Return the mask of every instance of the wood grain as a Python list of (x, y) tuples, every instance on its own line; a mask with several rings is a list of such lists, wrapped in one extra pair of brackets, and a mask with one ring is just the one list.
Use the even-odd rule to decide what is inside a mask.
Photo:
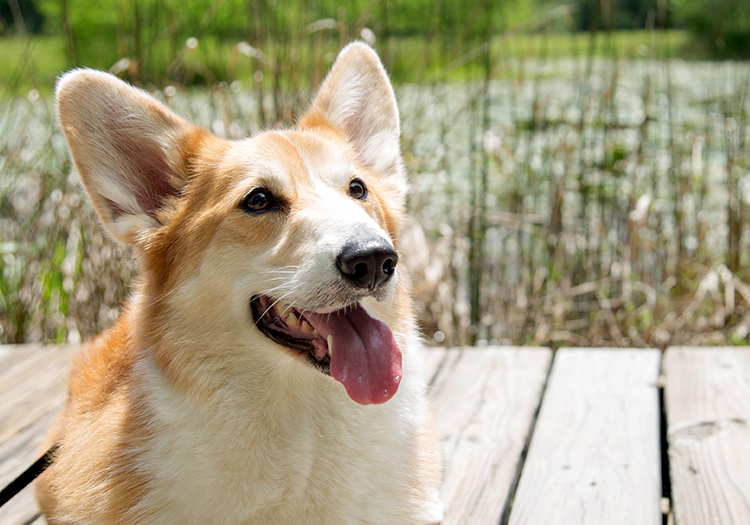
[(750, 348), (686, 348), (674, 347), (667, 349), (665, 356), (665, 401), (668, 420), (668, 438), (674, 516), (678, 525), (710, 525), (750, 524)]
[(659, 502), (661, 494), (660, 453), (660, 409), (658, 393), (660, 354), (657, 350), (611, 349), (562, 349), (557, 352), (508, 522), (512, 525), (624, 524), (645, 525), (662, 523)]
[(438, 372), (433, 382), (430, 395), (436, 415), (446, 466), (442, 497), (447, 509), (444, 525), (463, 524), (479, 525), (499, 523), (507, 508), (509, 496), (514, 488), (520, 468), (520, 459), (538, 407), (551, 360), (551, 351), (547, 349), (529, 348), (495, 347), (496, 348), (448, 349), (433, 368)]
[[(42, 454), (40, 447), (46, 431), (65, 402), (64, 382), (73, 348), (68, 346), (41, 347), (37, 345), (0, 346), (0, 486), (4, 487), (21, 473)], [(32, 488), (28, 487), (0, 509), (0, 523), (10, 525), (30, 523), (38, 514)]]

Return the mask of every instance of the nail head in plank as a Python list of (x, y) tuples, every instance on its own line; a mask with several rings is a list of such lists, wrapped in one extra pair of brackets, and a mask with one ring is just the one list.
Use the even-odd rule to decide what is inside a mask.
[(667, 436), (669, 451), (673, 507), (676, 525), (716, 525), (750, 523), (750, 348), (705, 348), (671, 347), (665, 352), (664, 369), (666, 378), (665, 399), (668, 427)]
[(660, 354), (656, 349), (561, 349), (556, 354), (510, 516), (510, 525), (593, 523), (647, 525), (663, 523), (659, 505), (661, 496), (660, 453), (660, 412), (658, 389)]

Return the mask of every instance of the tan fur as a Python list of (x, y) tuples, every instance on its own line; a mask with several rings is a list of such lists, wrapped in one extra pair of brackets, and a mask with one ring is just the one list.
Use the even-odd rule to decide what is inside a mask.
[[(104, 73), (81, 69), (64, 75), (57, 90), (60, 119), (75, 165), (104, 225), (114, 238), (135, 246), (141, 281), (116, 325), (84, 347), (75, 358), (68, 383), (68, 403), (46, 442), (60, 445), (54, 463), (37, 482), (37, 495), (43, 512), (51, 524), (151, 524), (318, 523), (425, 524), (442, 520), (442, 507), (437, 496), (440, 475), (434, 435), (427, 412), (419, 340), (401, 265), (381, 295), (360, 300), (370, 314), (388, 324), (403, 355), (403, 377), (396, 396), (381, 405), (364, 406), (351, 401), (341, 384), (319, 372), (296, 351), (274, 343), (255, 326), (249, 310), (250, 297), (273, 290), (310, 310), (312, 300), (336, 303), (339, 292), (328, 291), (333, 246), (345, 232), (363, 227), (377, 231), (397, 248), (404, 207), (406, 180), (398, 147), (399, 125), (396, 103), (386, 74), (374, 52), (361, 43), (345, 47), (297, 129), (266, 132), (242, 141), (228, 142), (186, 122), (146, 94)], [(265, 187), (284, 203), (280, 212), (253, 215), (239, 208), (245, 195), (255, 188)], [(366, 181), (368, 199), (354, 201), (347, 193), (352, 176)]]

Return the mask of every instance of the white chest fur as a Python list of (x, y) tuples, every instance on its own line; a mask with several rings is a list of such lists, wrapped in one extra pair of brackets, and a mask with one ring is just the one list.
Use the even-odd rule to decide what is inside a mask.
[(242, 383), (240, 376), (227, 376), (226, 383), (207, 400), (198, 403), (173, 390), (150, 362), (142, 366), (155, 411), (153, 438), (141, 454), (141, 464), (151, 482), (146, 497), (133, 512), (165, 516), (159, 523), (401, 523), (414, 506), (413, 476), (417, 461), (415, 436), (424, 406), (420, 388), (418, 358), (405, 361), (405, 377), (396, 396), (383, 406), (361, 406), (350, 400), (342, 386), (309, 367), (283, 366), (272, 372), (264, 371), (264, 389), (252, 382)]

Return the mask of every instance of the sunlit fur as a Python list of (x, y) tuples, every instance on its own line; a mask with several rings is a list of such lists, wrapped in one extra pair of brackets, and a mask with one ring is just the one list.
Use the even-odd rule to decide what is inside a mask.
[[(75, 358), (69, 380), (67, 405), (49, 435), (48, 444), (60, 443), (56, 459), (36, 485), (42, 510), (52, 524), (297, 524), (418, 524), (440, 522), (443, 510), (438, 498), (440, 471), (426, 407), (420, 343), (401, 266), (378, 297), (365, 297), (342, 284), (333, 262), (345, 239), (363, 228), (385, 238), (397, 248), (407, 186), (399, 150), (399, 116), (390, 83), (374, 51), (361, 43), (344, 48), (308, 111), (294, 130), (265, 132), (241, 141), (224, 141), (188, 123), (149, 96), (104, 73), (81, 69), (66, 74), (56, 87), (60, 120), (76, 167), (105, 228), (116, 239), (134, 246), (141, 279), (115, 326), (84, 347)], [(356, 300), (390, 327), (403, 354), (403, 377), (397, 394), (385, 404), (365, 406), (353, 402), (339, 383), (315, 369), (298, 353), (274, 343), (255, 327), (248, 303), (259, 293), (303, 309), (332, 310)], [(270, 190), (283, 203), (280, 210), (253, 215), (240, 207), (245, 196), (258, 186)], [(369, 190), (365, 201), (348, 196), (348, 185), (354, 176), (362, 180)]]

